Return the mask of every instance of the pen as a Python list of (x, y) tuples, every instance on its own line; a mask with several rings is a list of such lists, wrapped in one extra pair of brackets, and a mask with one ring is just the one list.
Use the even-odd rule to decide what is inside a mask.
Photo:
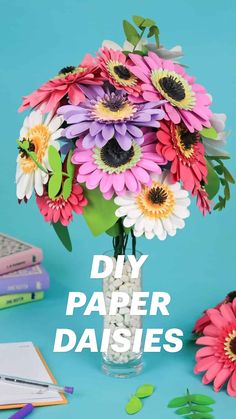
[(59, 386), (55, 384), (38, 381), (31, 379), (9, 376), (1, 374), (0, 375), (0, 382), (1, 382), (9, 384), (15, 384), (21, 386), (38, 388), (39, 390), (46, 391), (57, 391), (62, 393), (66, 393), (73, 394), (74, 390), (74, 388), (73, 387), (65, 386)]
[(32, 404), (28, 404), (26, 405), (11, 416), (10, 417), (9, 419), (22, 419), (29, 415), (32, 411), (33, 411), (34, 407)]

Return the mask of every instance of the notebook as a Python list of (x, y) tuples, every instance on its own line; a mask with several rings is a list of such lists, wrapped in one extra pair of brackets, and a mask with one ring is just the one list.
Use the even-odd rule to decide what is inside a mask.
[[(19, 343), (6, 343), (0, 344), (0, 372), (4, 375), (15, 376), (23, 378), (52, 383), (56, 383), (39, 350), (34, 346), (32, 342), (23, 342)], [(66, 404), (67, 400), (63, 394), (55, 391), (44, 391), (31, 387), (24, 387), (13, 384), (7, 384), (0, 381), (0, 409), (18, 408), (27, 403), (31, 403), (37, 406), (41, 406), (61, 404)]]

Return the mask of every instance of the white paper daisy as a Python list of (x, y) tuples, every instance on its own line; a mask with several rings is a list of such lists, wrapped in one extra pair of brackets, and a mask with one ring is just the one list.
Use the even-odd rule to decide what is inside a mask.
[(182, 229), (185, 225), (184, 219), (189, 217), (190, 213), (187, 207), (190, 205), (190, 201), (188, 192), (182, 188), (180, 183), (171, 183), (169, 175), (164, 174), (152, 176), (152, 185), (148, 187), (143, 187), (141, 191), (138, 195), (129, 192), (124, 195), (115, 198), (115, 202), (119, 207), (116, 211), (116, 217), (124, 217), (123, 223), (125, 227), (133, 227), (134, 235), (138, 237), (144, 234), (147, 239), (152, 239), (155, 235), (161, 240), (165, 240), (167, 235), (174, 236), (177, 229)]
[[(20, 132), (20, 141), (25, 139), (29, 141), (29, 150), (35, 152), (39, 163), (46, 169), (50, 170), (48, 159), (48, 149), (49, 145), (52, 145), (59, 150), (59, 144), (56, 140), (61, 137), (62, 130), (60, 127), (63, 121), (63, 117), (59, 116), (53, 116), (52, 112), (45, 116), (40, 110), (32, 111), (25, 119)], [(22, 150), (19, 150), (19, 154), (17, 158), (16, 181), (16, 192), (18, 199), (30, 198), (35, 188), (36, 193), (41, 196), (43, 193), (43, 185), (47, 183), (48, 179), (48, 174), (39, 169), (38, 167), (28, 154)]]

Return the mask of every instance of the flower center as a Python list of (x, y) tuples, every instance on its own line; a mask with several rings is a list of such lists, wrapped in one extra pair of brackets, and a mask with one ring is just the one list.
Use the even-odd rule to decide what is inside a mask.
[(234, 330), (226, 337), (224, 345), (224, 349), (229, 358), (233, 361), (236, 361), (236, 330)]
[(134, 155), (134, 151), (133, 146), (128, 150), (126, 151), (122, 149), (118, 143), (115, 138), (114, 138), (109, 141), (106, 144), (101, 150), (101, 158), (104, 163), (109, 166), (113, 168), (117, 168), (131, 161), (131, 160)]
[(122, 65), (117, 65), (115, 66), (114, 67), (114, 71), (116, 75), (119, 75), (117, 76), (121, 79), (127, 80), (130, 79), (131, 75), (130, 71), (124, 66)]
[(176, 72), (163, 69), (157, 69), (152, 71), (151, 78), (152, 84), (163, 97), (174, 106), (175, 106), (181, 109), (190, 110), (194, 108), (196, 100), (195, 95), (190, 84), (188, 83), (186, 79)]
[(70, 73), (73, 73), (76, 68), (75, 66), (67, 66), (63, 68), (59, 71), (59, 73), (57, 74), (62, 75), (66, 75)]
[(157, 187), (153, 187), (149, 192), (149, 197), (150, 201), (154, 204), (160, 204), (160, 205), (164, 203), (167, 199), (168, 195), (166, 191), (162, 188), (158, 186)]
[(182, 125), (174, 127), (177, 145), (181, 153), (188, 159), (192, 157), (194, 153), (194, 145), (198, 142), (200, 138), (198, 133), (197, 132), (191, 133), (185, 129)]
[[(29, 156), (26, 150), (22, 149), (19, 145), (18, 147), (19, 153), (22, 159), (23, 158), (29, 158)], [(23, 141), (27, 141), (28, 143), (28, 151), (35, 151), (35, 147), (34, 143), (30, 140), (28, 140), (24, 138), (23, 137)]]
[(233, 291), (231, 292), (227, 295), (226, 300), (228, 302), (233, 302), (233, 301), (236, 297), (236, 291)]
[(180, 101), (184, 99), (185, 97), (185, 90), (183, 85), (181, 81), (176, 79), (173, 75), (165, 77), (164, 77), (159, 80), (159, 83), (164, 92), (168, 94), (171, 98), (177, 101)]
[(95, 102), (94, 106), (91, 112), (91, 117), (94, 119), (102, 122), (103, 121), (110, 123), (117, 122), (122, 122), (130, 120), (137, 111), (137, 107), (133, 103), (128, 100), (121, 94), (117, 94), (113, 92), (112, 94), (107, 94), (101, 99)]
[(154, 219), (163, 218), (167, 218), (173, 211), (175, 203), (175, 199), (174, 194), (170, 188), (165, 184), (155, 181), (154, 180), (151, 187), (144, 186), (142, 190), (137, 197), (136, 200), (138, 206), (141, 210), (144, 215), (150, 218), (156, 218)]
[(110, 96), (106, 96), (103, 100), (103, 105), (111, 111), (114, 112), (116, 112), (124, 108), (125, 104), (126, 104), (126, 100), (123, 96), (119, 95), (111, 94)]
[[(29, 142), (31, 149), (30, 151), (34, 151), (36, 154), (38, 162), (41, 164), (48, 148), (50, 137), (50, 133), (48, 127), (42, 124), (41, 125), (37, 125), (30, 129), (29, 130), (26, 137)], [(37, 165), (34, 162), (29, 156), (22, 156), (21, 154), (21, 159), (20, 163), (22, 171), (25, 173), (31, 173), (37, 169)]]

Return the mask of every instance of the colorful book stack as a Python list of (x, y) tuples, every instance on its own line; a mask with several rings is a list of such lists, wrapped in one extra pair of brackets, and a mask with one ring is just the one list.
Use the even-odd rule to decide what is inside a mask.
[(44, 291), (49, 288), (49, 276), (41, 264), (43, 257), (42, 250), (29, 244), (8, 236), (0, 232), (0, 309), (2, 309), (14, 306), (31, 302), (38, 301), (44, 298)]

